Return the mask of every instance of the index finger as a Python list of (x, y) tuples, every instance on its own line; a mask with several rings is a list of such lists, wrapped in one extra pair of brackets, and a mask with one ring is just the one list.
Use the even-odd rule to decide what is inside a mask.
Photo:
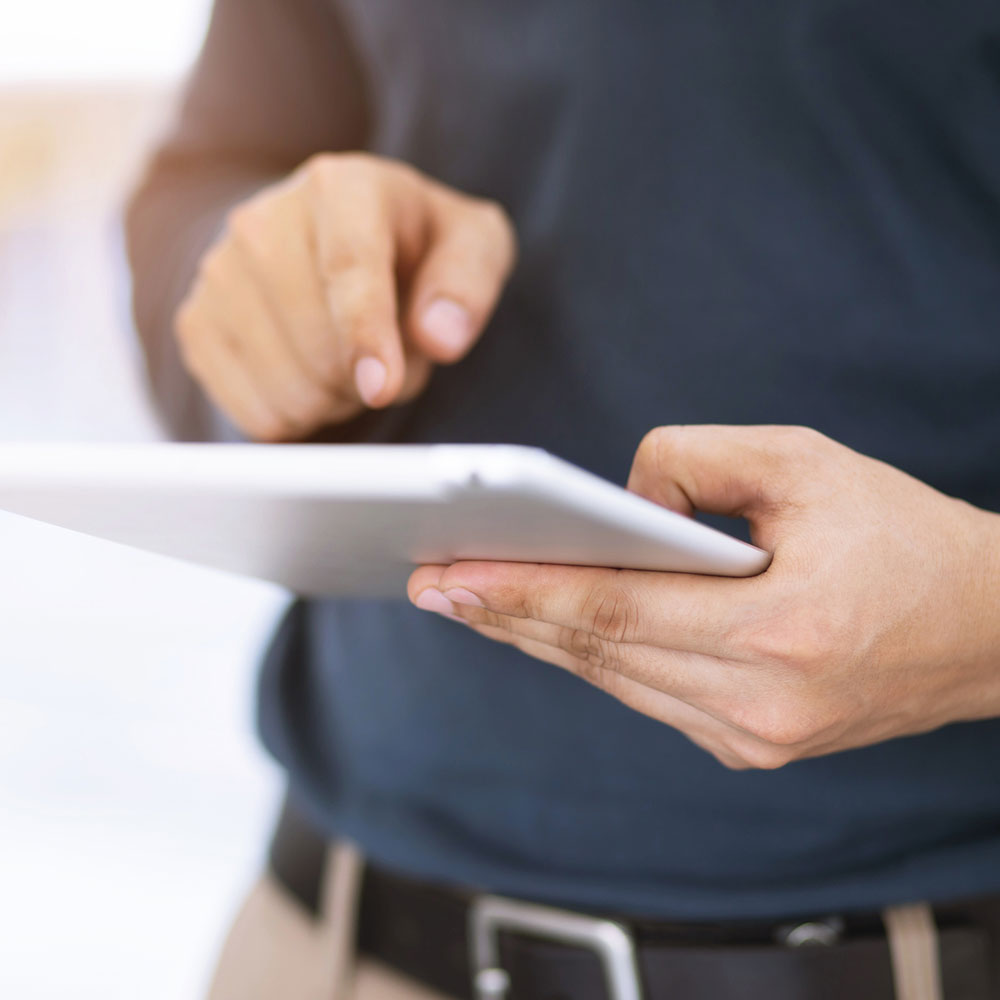
[(316, 265), (335, 334), (335, 367), (342, 372), (350, 372), (359, 397), (368, 406), (386, 406), (397, 398), (405, 377), (404, 347), (399, 327), (396, 282), (396, 253), (392, 221), (384, 193), (367, 175), (351, 169), (331, 174), (318, 173), (315, 185), (317, 203), (313, 219)]
[(760, 578), (734, 579), (686, 574), (523, 563), (465, 562), (447, 566), (424, 566), (412, 573), (407, 592), (412, 602), (428, 591), (436, 591), (453, 604), (478, 606), (507, 617), (538, 620), (565, 627), (585, 630), (609, 642), (643, 644), (725, 657), (736, 652), (734, 635), (760, 587)]

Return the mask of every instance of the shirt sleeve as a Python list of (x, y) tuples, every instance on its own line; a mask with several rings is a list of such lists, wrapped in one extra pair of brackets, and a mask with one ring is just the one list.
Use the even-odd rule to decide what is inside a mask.
[(207, 37), (171, 127), (126, 209), (125, 230), (132, 277), (133, 312), (154, 404), (164, 424), (175, 439), (193, 441), (233, 434), (183, 367), (173, 332), (173, 317), (192, 282), (201, 256), (220, 231), (227, 211), (255, 191), (285, 175), (314, 153), (359, 148), (366, 144), (368, 115), (361, 67), (331, 0), (215, 0)]

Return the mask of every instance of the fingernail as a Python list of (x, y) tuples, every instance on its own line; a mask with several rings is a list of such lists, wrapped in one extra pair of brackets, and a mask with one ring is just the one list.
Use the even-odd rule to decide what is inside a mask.
[(444, 592), (444, 596), (454, 604), (464, 605), (483, 608), (483, 603), (476, 595), (464, 588), (453, 588)]
[(453, 617), (455, 610), (453, 604), (439, 591), (433, 588), (428, 588), (419, 594), (414, 602), (417, 607), (423, 610)]
[(458, 353), (467, 347), (472, 335), (472, 325), (470, 315), (466, 309), (454, 301), (442, 297), (433, 301), (425, 311), (422, 318), (423, 329), (436, 343), (439, 347), (450, 353)]
[(387, 368), (381, 361), (373, 357), (365, 357), (358, 361), (355, 367), (355, 381), (359, 395), (364, 403), (369, 406), (373, 406), (375, 400), (381, 392), (385, 385), (387, 377)]

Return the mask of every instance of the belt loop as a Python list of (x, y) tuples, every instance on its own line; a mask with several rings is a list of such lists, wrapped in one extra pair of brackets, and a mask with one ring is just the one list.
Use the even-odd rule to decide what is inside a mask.
[(938, 935), (932, 908), (928, 903), (917, 903), (886, 908), (882, 914), (889, 946), (896, 1000), (943, 1000)]
[(336, 841), (328, 847), (320, 898), (321, 934), (325, 941), (324, 954), (325, 968), (322, 982), (326, 983), (330, 1000), (343, 1000), (351, 995), (356, 957), (356, 934), (364, 861), (363, 856), (355, 845), (346, 841)]

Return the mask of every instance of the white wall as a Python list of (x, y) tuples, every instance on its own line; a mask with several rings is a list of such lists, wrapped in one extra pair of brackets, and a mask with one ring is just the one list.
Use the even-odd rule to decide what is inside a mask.
[(0, 0), (0, 83), (63, 80), (173, 80), (184, 70), (196, 49), (204, 29), (207, 0), (29, 0)]
[[(25, 999), (176, 1000), (200, 996), (227, 918), (258, 868), (279, 782), (256, 745), (251, 724), (256, 654), (285, 598), (276, 590), (0, 515), (0, 998)], [(158, 432), (143, 399), (126, 309), (116, 212), (139, 149), (155, 134), (170, 97), (170, 79), (190, 60), (206, 15), (202, 0), (154, 2), (0, 0), (0, 439), (152, 439)]]

